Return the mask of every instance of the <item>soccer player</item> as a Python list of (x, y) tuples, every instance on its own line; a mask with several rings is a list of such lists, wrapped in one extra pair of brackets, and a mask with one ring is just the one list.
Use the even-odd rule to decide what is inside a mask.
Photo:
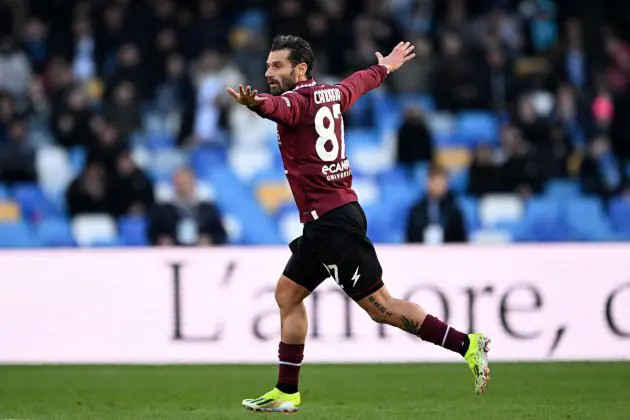
[(277, 123), (278, 141), (286, 176), (298, 208), (304, 234), (289, 244), (292, 254), (276, 286), (275, 295), (281, 318), (281, 340), (279, 344), (279, 373), (275, 388), (258, 398), (242, 400), (243, 407), (255, 411), (292, 413), (298, 411), (301, 403), (298, 382), (307, 332), (307, 314), (303, 301), (323, 280), (332, 277), (348, 296), (367, 312), (374, 321), (395, 326), (426, 341), (462, 355), (473, 373), (475, 392), (485, 392), (489, 377), (488, 354), (490, 340), (482, 333), (464, 334), (427, 313), (417, 304), (395, 298), (389, 293), (382, 280), (382, 269), (373, 244), (367, 236), (367, 220), (352, 186), (352, 173), (345, 146), (343, 114), (364, 94), (378, 87), (389, 75), (415, 56), (412, 44), (400, 42), (387, 57), (375, 52), (378, 63), (351, 75), (335, 86), (317, 83), (311, 76), (314, 55), (309, 43), (297, 36), (279, 35), (274, 38), (268, 58), (266, 76), (272, 94), (262, 94), (248, 86), (240, 85), (238, 92), (229, 86), (226, 90), (236, 101), (261, 116)]

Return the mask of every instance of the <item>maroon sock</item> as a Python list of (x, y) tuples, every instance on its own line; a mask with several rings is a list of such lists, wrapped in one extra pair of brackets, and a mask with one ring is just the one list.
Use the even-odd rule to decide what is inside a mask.
[(304, 345), (293, 345), (280, 342), (279, 347), (279, 360), (278, 381), (276, 387), (281, 391), (290, 394), (298, 392), (298, 388), (299, 374), (303, 358)]
[(464, 355), (468, 349), (469, 345), (469, 339), (467, 335), (453, 328), (431, 315), (427, 315), (424, 321), (420, 327), (417, 334), (422, 340), (427, 341), (457, 353)]

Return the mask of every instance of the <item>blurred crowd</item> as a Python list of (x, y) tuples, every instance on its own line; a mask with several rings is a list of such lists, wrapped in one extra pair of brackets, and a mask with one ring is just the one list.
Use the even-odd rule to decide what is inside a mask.
[[(186, 195), (194, 181), (185, 168), (174, 176), (175, 195), (170, 206), (156, 206), (151, 177), (139, 167), (130, 150), (134, 135), (150, 122), (172, 130), (181, 149), (208, 143), (228, 148), (253, 147), (275, 128), (233, 106), (223, 87), (245, 82), (265, 90), (264, 69), (270, 38), (278, 32), (302, 35), (312, 43), (317, 59), (314, 73), (320, 81), (335, 81), (374, 62), (374, 51), (388, 52), (400, 39), (414, 42), (418, 56), (384, 85), (391, 93), (426, 93), (434, 98), (438, 113), (481, 108), (499, 113), (502, 122), (500, 147), (493, 147), (479, 138), (470, 167), (468, 193), (477, 196), (494, 192), (514, 192), (526, 196), (540, 192), (548, 179), (570, 177), (579, 179), (584, 192), (606, 198), (630, 192), (625, 166), (630, 158), (630, 68), (630, 43), (626, 42), (630, 5), (615, 1), (489, 0), (167, 0), (0, 0), (0, 183), (36, 181), (35, 149), (54, 143), (69, 149), (80, 147), (86, 151), (85, 167), (68, 186), (66, 197), (69, 214), (108, 213), (115, 216), (150, 213), (152, 243), (177, 243), (174, 220), (187, 212), (204, 219), (203, 243), (224, 243), (226, 234), (216, 206)], [(431, 125), (422, 109), (409, 107), (397, 134), (397, 161), (404, 166), (434, 160), (436, 147)], [(370, 128), (376, 123), (364, 113), (349, 114), (346, 126)], [(149, 122), (142, 118), (149, 110), (156, 118)]]

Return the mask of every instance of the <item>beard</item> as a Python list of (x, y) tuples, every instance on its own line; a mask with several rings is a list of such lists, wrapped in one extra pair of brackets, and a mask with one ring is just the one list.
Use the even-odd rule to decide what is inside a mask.
[(288, 91), (292, 90), (296, 86), (297, 82), (295, 75), (295, 70), (293, 69), (289, 76), (281, 77), (279, 79), (275, 80), (276, 84), (270, 85), (270, 93), (274, 96), (279, 96)]

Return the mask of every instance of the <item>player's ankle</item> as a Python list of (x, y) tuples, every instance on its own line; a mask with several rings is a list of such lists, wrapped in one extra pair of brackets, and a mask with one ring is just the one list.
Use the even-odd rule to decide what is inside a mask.
[(277, 383), (276, 386), (277, 389), (286, 394), (293, 394), (298, 392), (298, 386), (299, 385), (295, 384)]

